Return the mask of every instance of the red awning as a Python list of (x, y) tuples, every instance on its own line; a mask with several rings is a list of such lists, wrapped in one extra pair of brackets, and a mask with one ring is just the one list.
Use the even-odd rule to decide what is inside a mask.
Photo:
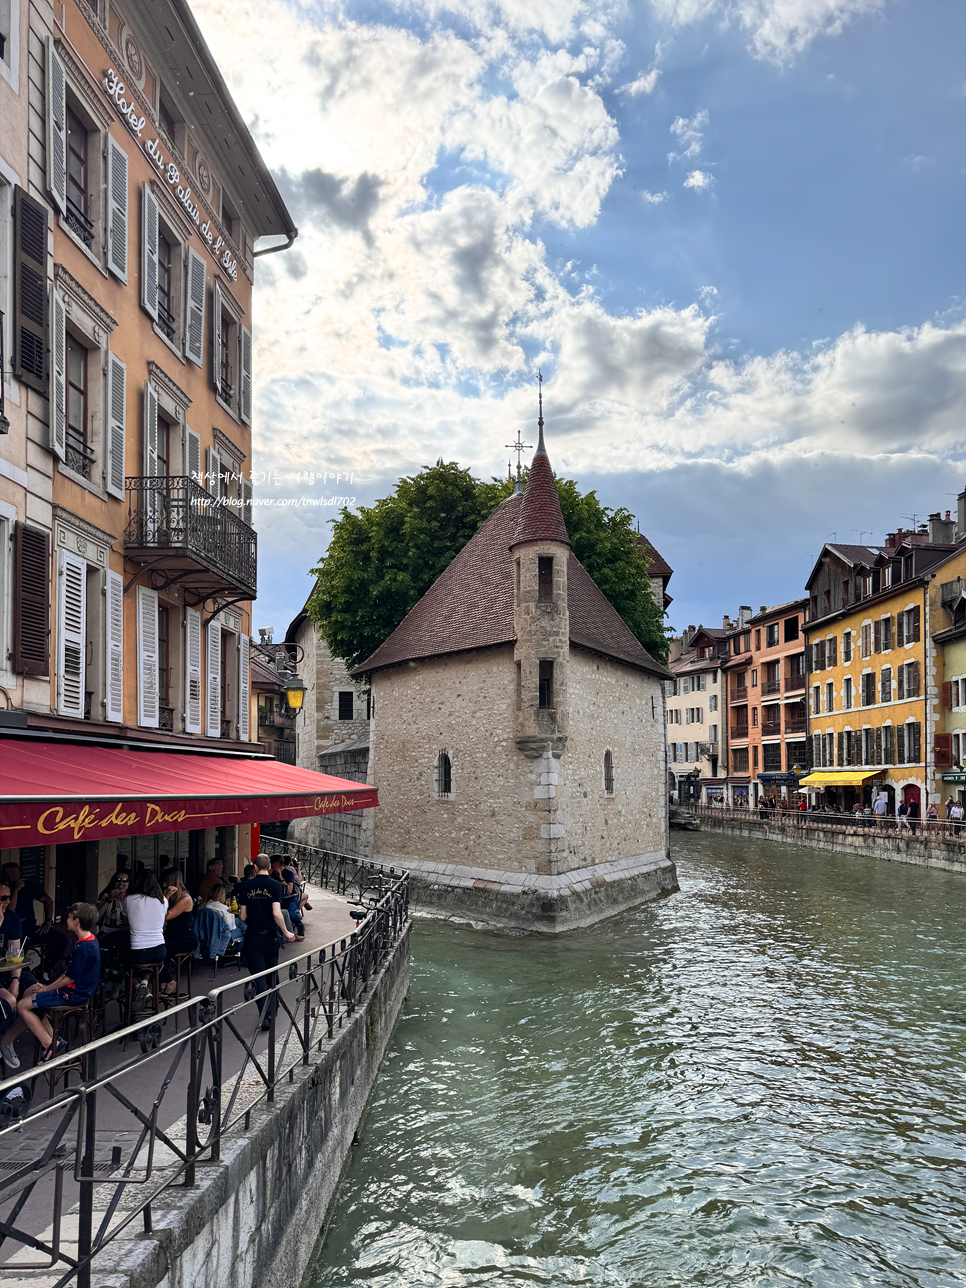
[(294, 819), (378, 806), (377, 792), (372, 787), (274, 761), (213, 756), (184, 752), (139, 750), (18, 740), (0, 741), (0, 849)]

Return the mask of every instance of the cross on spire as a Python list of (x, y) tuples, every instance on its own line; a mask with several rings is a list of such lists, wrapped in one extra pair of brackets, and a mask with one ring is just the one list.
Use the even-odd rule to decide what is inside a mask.
[(517, 442), (504, 445), (512, 450), (516, 451), (518, 456), (517, 471), (517, 480), (519, 484), (522, 477), (522, 454), (524, 450), (529, 450), (532, 445), (526, 444), (522, 441), (521, 431), (518, 429)]

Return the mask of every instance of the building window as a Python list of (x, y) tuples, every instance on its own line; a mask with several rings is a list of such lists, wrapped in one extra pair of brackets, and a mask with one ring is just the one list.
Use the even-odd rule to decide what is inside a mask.
[(718, 712), (718, 694), (714, 694), (709, 697), (709, 712)]
[(90, 181), (88, 161), (88, 130), (78, 116), (68, 106), (67, 111), (67, 200), (66, 221), (73, 232), (90, 248), (93, 241), (94, 227), (89, 215), (89, 199)]
[(604, 789), (606, 795), (614, 795), (614, 769), (612, 752), (608, 748), (604, 755)]
[(72, 336), (68, 334), (66, 344), (67, 401), (65, 465), (89, 481), (94, 457), (88, 435), (87, 350)]
[(161, 477), (168, 477), (170, 473), (171, 427), (168, 421), (159, 415), (157, 430), (157, 453), (156, 476)]
[(849, 664), (852, 659), (852, 631), (844, 631), (842, 640), (843, 663)]
[(826, 712), (830, 713), (834, 711), (834, 686), (832, 682), (827, 682), (826, 687)]
[(339, 721), (353, 720), (354, 702), (354, 695), (353, 691), (339, 691)]
[(755, 633), (755, 648), (758, 652), (761, 648), (761, 632), (760, 628), (756, 628)]
[(779, 626), (777, 623), (766, 627), (766, 647), (773, 647), (779, 645)]
[(180, 115), (174, 107), (166, 89), (163, 84), (159, 87), (158, 110), (158, 119), (161, 127), (171, 144), (179, 146), (181, 142), (178, 137), (178, 127), (182, 123)]
[(435, 777), (435, 790), (438, 798), (452, 798), (452, 768), (450, 756), (444, 751), (440, 751), (437, 757)]
[(813, 688), (813, 695), (812, 714), (817, 716), (821, 714), (821, 693), (820, 686), (816, 685)]
[(892, 675), (891, 668), (887, 667), (882, 670), (880, 678), (881, 700), (884, 703), (892, 701)]
[(784, 620), (784, 642), (790, 642), (794, 641), (799, 638), (800, 632), (798, 615)]
[(538, 602), (553, 602), (553, 558), (541, 556), (538, 559)]
[(175, 340), (176, 322), (172, 292), (172, 275), (173, 253), (172, 245), (163, 232), (159, 232), (158, 241), (158, 326), (169, 340)]
[(748, 773), (748, 748), (735, 748), (732, 752), (732, 760), (733, 772), (738, 773)]
[(782, 768), (782, 743), (769, 743), (763, 745), (763, 772), (781, 772)]
[(552, 709), (554, 705), (553, 682), (553, 661), (539, 661), (539, 697), (538, 704), (540, 709)]
[(876, 677), (874, 672), (864, 674), (861, 678), (861, 700), (863, 706), (875, 705), (876, 683)]
[(843, 709), (848, 710), (853, 708), (853, 681), (851, 677), (846, 677), (844, 682), (843, 697)]
[(759, 765), (759, 750), (756, 744), (752, 749), (752, 768), (757, 769)]
[(173, 723), (170, 718), (172, 714), (169, 701), (171, 668), (170, 651), (170, 608), (159, 601), (158, 608), (158, 664), (159, 714), (159, 728), (173, 730)]

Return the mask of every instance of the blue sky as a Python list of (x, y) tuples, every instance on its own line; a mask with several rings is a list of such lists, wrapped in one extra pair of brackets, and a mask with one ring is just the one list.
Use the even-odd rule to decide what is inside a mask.
[(256, 497), (302, 504), (258, 508), (261, 589), (253, 623), (283, 629), (306, 597), (308, 568), (325, 551), (334, 496), (372, 502), (401, 476), (443, 455), (486, 475), (506, 470), (506, 445), (521, 427), (532, 443), (536, 366), (543, 366), (550, 459), (609, 505), (627, 505), (673, 567), (671, 624), (712, 623), (741, 603), (779, 602), (796, 597), (824, 539), (880, 538), (906, 515), (951, 507), (966, 482), (966, 219), (966, 5), (960, 0), (530, 0), (290, 5), (277, 0), (201, 0), (198, 19), (301, 229), (294, 250), (258, 261), (256, 292)]

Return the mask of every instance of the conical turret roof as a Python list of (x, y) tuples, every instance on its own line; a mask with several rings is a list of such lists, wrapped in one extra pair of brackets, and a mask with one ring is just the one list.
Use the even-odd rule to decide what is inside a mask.
[(525, 542), (552, 541), (570, 545), (569, 538), (560, 505), (559, 497), (544, 442), (542, 417), (541, 415), (538, 445), (531, 463), (527, 485), (524, 493), (520, 517), (511, 547)]

